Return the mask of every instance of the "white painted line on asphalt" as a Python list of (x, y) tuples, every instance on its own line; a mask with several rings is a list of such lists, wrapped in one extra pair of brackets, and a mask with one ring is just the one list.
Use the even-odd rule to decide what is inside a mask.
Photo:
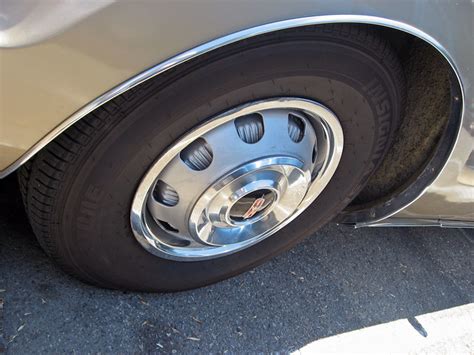
[(474, 354), (474, 303), (469, 304), (435, 312), (423, 314), (412, 318), (398, 320), (345, 333), (317, 340), (294, 352), (294, 354), (324, 354), (328, 353), (349, 354), (359, 353), (396, 354), (400, 353), (407, 354)]

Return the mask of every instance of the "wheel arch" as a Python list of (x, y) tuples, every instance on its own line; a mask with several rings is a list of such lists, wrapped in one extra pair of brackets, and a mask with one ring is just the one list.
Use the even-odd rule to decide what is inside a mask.
[(435, 159), (435, 164), (428, 164), (424, 169), (405, 190), (390, 198), (373, 205), (346, 214), (342, 220), (351, 223), (366, 223), (372, 221), (378, 221), (394, 214), (414, 202), (438, 176), (448, 160), (457, 138), (460, 129), (464, 98), (463, 84), (454, 61), (444, 46), (429, 34), (411, 25), (402, 22), (380, 17), (360, 15), (330, 15), (326, 16), (315, 16), (291, 19), (266, 24), (246, 29), (215, 39), (183, 52), (144, 71), (114, 87), (78, 110), (40, 140), (16, 161), (0, 173), (0, 178), (8, 175), (16, 170), (73, 124), (114, 98), (143, 83), (150, 79), (184, 63), (225, 46), (253, 38), (262, 35), (290, 29), (310, 26), (334, 24), (363, 24), (373, 26), (379, 29), (390, 29), (400, 34), (407, 34), (422, 41), (438, 52), (451, 69), (455, 82), (455, 87), (450, 91), (456, 93), (458, 104), (457, 109), (452, 110), (450, 121), (452, 125), (450, 126), (451, 134), (442, 137), (443, 148), (439, 155), (431, 158), (431, 162)]

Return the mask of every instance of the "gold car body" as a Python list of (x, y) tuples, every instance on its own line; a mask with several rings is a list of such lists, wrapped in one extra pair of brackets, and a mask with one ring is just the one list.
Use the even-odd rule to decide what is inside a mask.
[(471, 1), (429, 3), (415, 0), (399, 2), (388, 0), (340, 1), (305, 0), (291, 1), (272, 0), (134, 1), (43, 1), (38, 0), (24, 1), (3, 0), (0, 10), (3, 24), (0, 28), (0, 178), (9, 175), (69, 126), (106, 101), (147, 79), (200, 54), (229, 43), (263, 33), (296, 26), (341, 22), (365, 23), (385, 26), (409, 33), (428, 42), (442, 54), (452, 67), (458, 78), (461, 90), (461, 124), (456, 129), (456, 137), (443, 168), (434, 172), (432, 181), (427, 181), (419, 193), (383, 214), (354, 221), (358, 226), (405, 225), (424, 225), (467, 226), (474, 222), (474, 168), (472, 163), (474, 147), (473, 30), (473, 5)]

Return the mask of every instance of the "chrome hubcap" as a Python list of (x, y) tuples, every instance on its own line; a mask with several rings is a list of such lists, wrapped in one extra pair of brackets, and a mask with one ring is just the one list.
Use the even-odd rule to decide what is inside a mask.
[(173, 260), (192, 261), (215, 258), (241, 250), (270, 236), (294, 219), (316, 199), (334, 174), (342, 154), (343, 142), (342, 129), (336, 116), (324, 106), (310, 100), (295, 98), (279, 98), (250, 103), (234, 109), (208, 121), (180, 139), (157, 160), (142, 180), (132, 203), (131, 224), (135, 236), (142, 246), (155, 255)]

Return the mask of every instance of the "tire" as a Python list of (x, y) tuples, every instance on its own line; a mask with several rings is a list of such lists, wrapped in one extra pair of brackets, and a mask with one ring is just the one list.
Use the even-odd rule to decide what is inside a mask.
[[(243, 272), (284, 251), (334, 218), (358, 193), (371, 173), (376, 169), (390, 145), (400, 121), (405, 92), (402, 71), (396, 56), (388, 44), (364, 26), (334, 25), (287, 31), (256, 38), (250, 42), (232, 45), (171, 70), (114, 99), (76, 123), (41, 151), (28, 166), (20, 171), (23, 196), (34, 232), (45, 251), (68, 272), (89, 283), (108, 288), (148, 291), (178, 291), (207, 285)], [(205, 261), (181, 262), (161, 258), (146, 251), (135, 239), (130, 226), (130, 206), (140, 180), (157, 157), (180, 136), (205, 120), (240, 104), (254, 100), (282, 96), (293, 96), (316, 100), (332, 110), (340, 120), (344, 133), (344, 149), (340, 163), (332, 179), (317, 200), (290, 224), (270, 237), (246, 249), (230, 255)]]

